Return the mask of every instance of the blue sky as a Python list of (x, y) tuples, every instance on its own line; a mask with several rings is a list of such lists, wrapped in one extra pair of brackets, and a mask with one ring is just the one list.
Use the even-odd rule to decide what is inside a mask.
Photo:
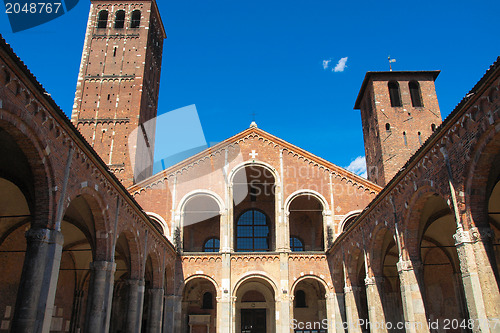
[[(388, 70), (388, 55), (398, 60), (393, 65), (394, 70), (442, 70), (436, 82), (438, 97), (443, 117), (447, 116), (484, 73), (500, 53), (500, 36), (498, 32), (498, 17), (500, 2), (495, 0), (463, 1), (395, 1), (251, 0), (159, 0), (158, 4), (168, 36), (165, 42), (160, 93), (159, 114), (195, 104), (207, 142), (219, 142), (247, 128), (254, 112), (259, 127), (300, 147), (341, 166), (346, 166), (364, 153), (360, 114), (353, 106), (366, 71)], [(0, 13), (0, 32), (68, 116), (72, 107), (90, 2), (81, 0), (75, 8), (56, 20), (22, 32), (12, 33), (5, 12)], [(331, 71), (341, 58), (346, 58), (344, 71)], [(324, 70), (324, 60), (332, 60)]]

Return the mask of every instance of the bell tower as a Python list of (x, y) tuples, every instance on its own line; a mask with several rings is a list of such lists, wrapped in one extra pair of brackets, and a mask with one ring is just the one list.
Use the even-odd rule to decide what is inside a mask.
[(434, 82), (441, 71), (390, 71), (388, 72), (367, 72), (356, 101), (354, 109), (359, 109), (361, 113), (366, 159), (368, 179), (381, 186), (385, 186), (442, 122)]
[(71, 119), (73, 123), (125, 186), (129, 186), (147, 177), (152, 174), (155, 132), (163, 43), (166, 36), (156, 2), (152, 0), (133, 1), (127, 0), (91, 0), (91, 4), (75, 98)]

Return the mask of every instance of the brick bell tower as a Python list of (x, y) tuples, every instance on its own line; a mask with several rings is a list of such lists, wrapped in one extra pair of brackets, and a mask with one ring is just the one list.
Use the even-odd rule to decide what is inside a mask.
[(91, 4), (75, 98), (71, 119), (73, 123), (126, 187), (151, 175), (152, 173), (155, 132), (163, 43), (166, 35), (155, 0), (129, 1), (112, 1), (91, 0)]
[(361, 110), (368, 179), (384, 187), (408, 160), (420, 147), (442, 121), (434, 83), (440, 71), (390, 71), (388, 72), (367, 72), (356, 101), (354, 109)]

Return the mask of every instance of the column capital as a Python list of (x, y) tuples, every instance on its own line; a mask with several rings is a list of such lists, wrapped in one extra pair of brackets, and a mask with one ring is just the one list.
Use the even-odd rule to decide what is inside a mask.
[(416, 269), (421, 269), (423, 265), (422, 264), (420, 261), (416, 260), (401, 260), (396, 263), (398, 273), (402, 273), (404, 271), (410, 271)]
[(372, 285), (376, 285), (376, 278), (374, 277), (366, 277), (364, 280), (366, 286)]
[(494, 238), (494, 232), (488, 227), (474, 227), (468, 230), (464, 230), (460, 228), (456, 230), (456, 232), (453, 236), (455, 241), (455, 245), (458, 246), (462, 245), (466, 243), (472, 243), (488, 241)]
[(30, 228), (27, 232), (26, 230), (25, 236), (28, 242), (56, 243), (63, 246), (63, 237), (61, 232), (55, 230), (44, 228), (38, 228)]

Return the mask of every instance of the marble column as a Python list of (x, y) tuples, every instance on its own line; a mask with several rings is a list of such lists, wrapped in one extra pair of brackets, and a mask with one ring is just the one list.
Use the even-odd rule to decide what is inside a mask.
[[(500, 317), (500, 294), (498, 285), (495, 276), (494, 270), (491, 264), (493, 260), (488, 254), (489, 249), (491, 252), (491, 242), (494, 237), (493, 231), (489, 228), (472, 228), (467, 231), (459, 228), (454, 236), (457, 251), (460, 263), (460, 267), (467, 306), (470, 319), (474, 320), (473, 332), (500, 332), (500, 323), (497, 322)], [(495, 328), (494, 322), (498, 323)]]
[(144, 280), (132, 279), (127, 281), (129, 286), (128, 299), (128, 303), (126, 323), (126, 333), (136, 333), (141, 331), (142, 317), (142, 312), (144, 296)]
[[(365, 282), (367, 297), (368, 309), (368, 313), (370, 324), (370, 333), (384, 333), (388, 331), (386, 325), (386, 321), (385, 314), (381, 292), (383, 291), (384, 278), (379, 276), (365, 278)], [(392, 323), (395, 325), (397, 323)]]
[(26, 232), (27, 246), (20, 283), (18, 291), (11, 331), (20, 333), (49, 332), (52, 317), (63, 243), (63, 234), (57, 231), (44, 228), (32, 228)]
[(100, 261), (95, 261), (90, 263), (90, 270), (91, 274), (89, 288), (89, 293), (87, 305), (86, 317), (85, 332), (108, 332), (110, 324), (111, 311), (114, 277), (115, 268), (116, 266), (114, 262)]
[(422, 266), (421, 262), (408, 260), (409, 261), (400, 261), (397, 263), (397, 267), (399, 275), (401, 288), (401, 294), (405, 324), (406, 333), (426, 332), (430, 332), (427, 324), (425, 308), (421, 288), (421, 284)]
[(162, 328), (163, 304), (164, 290), (162, 287), (157, 289), (149, 289), (148, 291), (150, 294), (150, 306), (148, 323), (147, 332), (160, 333)]

